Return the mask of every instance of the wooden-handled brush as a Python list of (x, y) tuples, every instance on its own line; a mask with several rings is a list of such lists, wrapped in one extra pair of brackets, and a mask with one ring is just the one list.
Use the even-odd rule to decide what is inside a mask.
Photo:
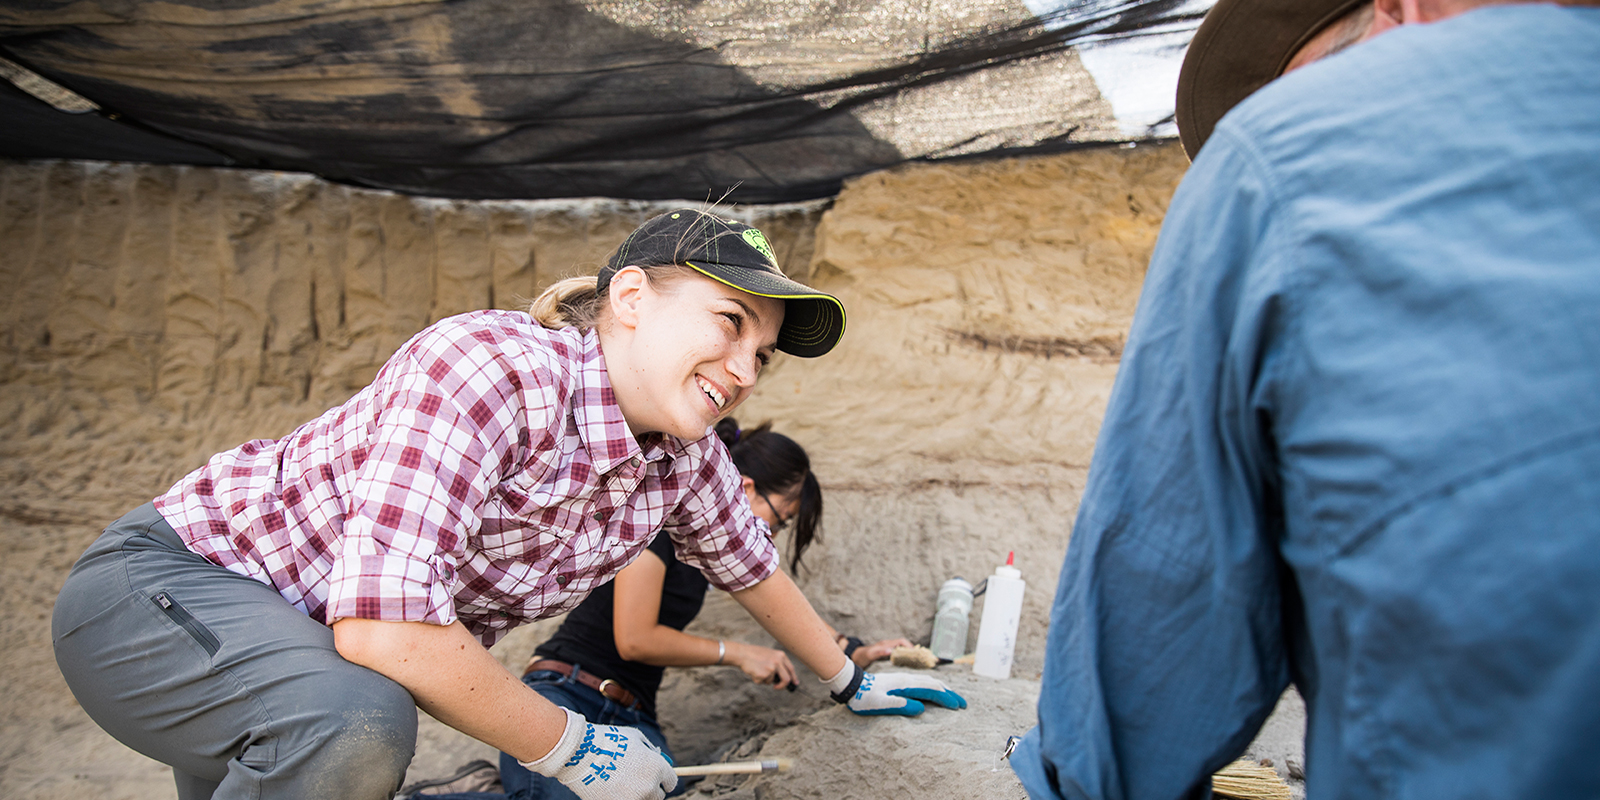
[(769, 772), (788, 772), (792, 767), (794, 761), (788, 757), (775, 759), (719, 763), (695, 766), (675, 767), (674, 771), (679, 777), (733, 774), (751, 774)]

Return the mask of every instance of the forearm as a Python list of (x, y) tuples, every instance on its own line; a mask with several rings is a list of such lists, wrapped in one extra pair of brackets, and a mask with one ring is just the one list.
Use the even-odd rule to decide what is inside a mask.
[(393, 679), (409, 691), (420, 708), (447, 725), (527, 762), (548, 754), (560, 739), (567, 719), (564, 712), (527, 687), (499, 663), (459, 622), (444, 626), (413, 622), (386, 622), (349, 618), (334, 622), (335, 646), (344, 658)]
[(830, 678), (845, 667), (847, 660), (836, 643), (832, 628), (821, 619), (798, 588), (786, 574), (780, 571), (753, 586), (733, 593), (734, 597), (764, 629), (822, 679)]
[(688, 634), (665, 625), (657, 624), (648, 629), (617, 638), (619, 654), (625, 659), (655, 666), (668, 667), (705, 666), (719, 663), (719, 653), (725, 654), (732, 643), (725, 643), (720, 649), (718, 640)]

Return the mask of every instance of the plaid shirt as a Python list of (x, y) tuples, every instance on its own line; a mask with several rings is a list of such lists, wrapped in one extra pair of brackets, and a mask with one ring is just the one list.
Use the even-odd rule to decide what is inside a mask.
[(347, 617), (446, 624), (458, 619), (488, 646), (519, 623), (567, 611), (639, 555), (660, 529), (672, 536), (682, 560), (702, 570), (714, 586), (731, 591), (751, 586), (774, 573), (778, 559), (767, 528), (744, 502), (737, 470), (715, 435), (688, 442), (657, 433), (636, 442), (616, 405), (596, 335), (569, 329), (550, 331), (520, 312), (484, 311), (444, 319), (418, 334), (390, 358), (369, 387), (280, 440), (255, 440), (213, 457), (154, 503), (193, 550), (227, 569), (270, 584), (311, 618), (328, 623)]

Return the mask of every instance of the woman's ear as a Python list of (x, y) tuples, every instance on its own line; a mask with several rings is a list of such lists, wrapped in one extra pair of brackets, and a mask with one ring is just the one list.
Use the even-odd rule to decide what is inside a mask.
[(756, 494), (755, 484), (752, 478), (741, 475), (741, 486), (747, 498), (753, 507)]
[(608, 302), (613, 322), (629, 329), (637, 328), (639, 324), (641, 309), (645, 297), (651, 290), (647, 275), (640, 267), (629, 266), (621, 269), (612, 276), (608, 291)]

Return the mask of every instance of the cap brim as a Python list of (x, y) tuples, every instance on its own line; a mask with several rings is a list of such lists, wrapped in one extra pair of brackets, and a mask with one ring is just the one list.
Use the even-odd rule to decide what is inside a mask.
[(699, 260), (683, 262), (707, 277), (751, 295), (785, 300), (785, 318), (778, 337), (777, 349), (796, 356), (809, 358), (823, 355), (830, 351), (842, 337), (846, 321), (845, 308), (837, 298), (777, 274)]
[(1294, 54), (1316, 33), (1366, 0), (1220, 0), (1206, 15), (1188, 49), (1180, 71), (1176, 100), (1176, 120), (1182, 145), (1191, 159), (1195, 157), (1222, 117), (1245, 98), (1279, 76)]

